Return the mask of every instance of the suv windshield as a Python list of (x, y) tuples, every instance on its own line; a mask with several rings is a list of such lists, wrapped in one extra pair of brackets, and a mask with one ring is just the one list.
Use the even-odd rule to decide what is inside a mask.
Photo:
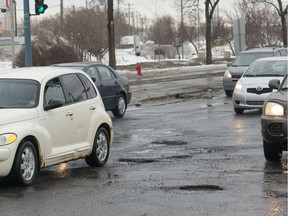
[(281, 85), (280, 90), (287, 90), (288, 86), (287, 76), (286, 75), (285, 79), (284, 79), (282, 84)]
[(246, 67), (250, 65), (253, 61), (259, 58), (266, 57), (268, 57), (273, 56), (273, 52), (253, 52), (249, 53), (240, 53), (235, 59), (231, 66), (238, 67), (246, 66)]
[(284, 77), (287, 73), (287, 61), (273, 60), (275, 61), (257, 61), (252, 64), (245, 73), (244, 76), (245, 77), (259, 77), (280, 76)]
[(35, 107), (38, 100), (37, 99), (38, 91), (39, 87), (39, 83), (35, 81), (31, 80), (11, 79), (0, 79), (0, 108), (30, 108)]

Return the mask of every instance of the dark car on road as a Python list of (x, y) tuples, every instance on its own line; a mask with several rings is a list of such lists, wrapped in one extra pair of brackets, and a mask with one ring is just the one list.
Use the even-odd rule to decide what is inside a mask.
[(273, 93), (266, 99), (262, 110), (261, 123), (261, 130), (263, 138), (263, 145), (264, 153), (266, 160), (271, 161), (278, 161), (281, 159), (283, 151), (287, 151), (287, 104), (288, 102), (287, 95), (288, 79), (287, 74), (280, 85), (279, 79), (274, 79), (269, 81), (269, 87), (273, 89), (278, 89), (278, 91)]
[(237, 55), (235, 59), (232, 63), (228, 64), (228, 67), (224, 74), (223, 81), (223, 88), (225, 92), (228, 97), (232, 97), (234, 88), (236, 84), (236, 83), (240, 78), (244, 72), (253, 61), (259, 58), (277, 56), (287, 56), (287, 48), (281, 47), (262, 47), (260, 48), (251, 48), (241, 52)]
[(132, 94), (130, 88), (130, 86), (128, 78), (119, 74), (116, 70), (107, 65), (99, 63), (79, 62), (71, 62), (69, 63), (63, 63), (52, 65), (54, 66), (65, 67), (69, 67), (78, 69), (82, 70), (88, 74), (92, 79), (95, 83), (99, 91), (103, 101), (106, 111), (111, 111), (115, 117), (123, 117), (126, 111), (127, 106), (130, 102)]

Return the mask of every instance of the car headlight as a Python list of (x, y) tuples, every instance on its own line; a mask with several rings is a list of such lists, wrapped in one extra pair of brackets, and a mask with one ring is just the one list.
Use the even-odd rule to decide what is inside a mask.
[(238, 81), (235, 86), (235, 89), (240, 90), (242, 90), (243, 87), (242, 82), (240, 82)]
[(224, 74), (224, 77), (231, 78), (233, 76), (231, 74), (227, 69)]
[(277, 103), (272, 102), (268, 102), (266, 105), (265, 110), (265, 115), (275, 116), (279, 116), (284, 115), (284, 107), (281, 105)]
[(7, 145), (12, 143), (17, 139), (17, 135), (13, 133), (8, 133), (6, 134), (0, 134), (0, 146), (3, 145)]

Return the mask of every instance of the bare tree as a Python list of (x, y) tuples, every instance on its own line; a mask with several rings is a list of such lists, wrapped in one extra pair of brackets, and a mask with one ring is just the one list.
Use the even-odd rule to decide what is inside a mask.
[(164, 16), (157, 19), (150, 28), (149, 31), (149, 36), (156, 44), (163, 45), (172, 45), (176, 48), (178, 56), (178, 58), (180, 58), (180, 54), (179, 50), (180, 42), (178, 38), (178, 30), (176, 27), (176, 23), (172, 17), (170, 16)]
[(235, 55), (235, 52), (233, 48), (231, 43), (233, 39), (232, 28), (233, 27), (229, 25), (225, 25), (225, 23), (223, 19), (220, 19), (215, 22), (214, 23), (212, 28), (213, 30), (212, 38), (212, 42), (217, 43), (217, 45), (224, 45), (228, 43), (233, 54)]
[(119, 12), (120, 11), (116, 11), (116, 13), (114, 13), (114, 19), (115, 37), (115, 44), (120, 44), (120, 41), (121, 37), (128, 35), (128, 25), (125, 20), (125, 16), (124, 14)]
[(64, 20), (63, 29), (63, 37), (78, 51), (83, 53), (83, 59), (89, 60), (91, 54), (95, 56), (99, 60), (101, 60), (108, 50), (107, 25), (106, 13), (102, 12), (99, 7), (97, 7), (90, 9), (86, 9), (72, 10), (66, 13)]
[(272, 46), (274, 45), (279, 46), (282, 40), (281, 33), (281, 25), (279, 25), (279, 17), (276, 11), (271, 7), (267, 7), (263, 2), (261, 3), (254, 3), (249, 0), (241, 0), (238, 4), (238, 8), (240, 13), (245, 19), (246, 38), (245, 39), (247, 47), (260, 46)]
[(184, 0), (178, 1), (180, 0), (175, 0), (175, 5), (178, 9), (181, 15), (181, 21), (180, 26), (178, 29), (178, 37), (182, 45), (185, 41), (187, 41), (191, 42), (195, 49), (198, 54), (198, 48), (196, 44), (196, 40), (199, 39), (200, 32), (199, 15), (199, 0)]
[(206, 27), (206, 64), (211, 64), (212, 62), (212, 25), (211, 27), (214, 12), (216, 7), (220, 0), (216, 0), (212, 2), (212, 0), (205, 0), (205, 9)]
[(282, 0), (252, 0), (252, 3), (264, 3), (273, 7), (277, 11), (278, 15), (280, 18), (282, 31), (282, 35), (283, 45), (286, 46), (287, 46), (287, 28), (286, 17), (288, 8), (287, 4), (285, 7), (284, 5), (284, 1)]

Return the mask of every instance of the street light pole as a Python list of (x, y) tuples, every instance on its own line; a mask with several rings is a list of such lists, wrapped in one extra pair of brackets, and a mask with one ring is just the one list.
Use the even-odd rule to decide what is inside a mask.
[(10, 1), (9, 9), (10, 15), (10, 30), (11, 40), (12, 62), (12, 68), (14, 68), (15, 52), (15, 38), (14, 21), (14, 1), (12, 1), (14, 0)]
[(181, 37), (182, 51), (182, 59), (184, 59), (184, 49), (183, 45), (184, 43), (183, 39), (184, 29), (184, 23), (183, 8), (183, 0), (181, 0)]
[(23, 0), (24, 12), (24, 25), (25, 43), (25, 66), (28, 67), (32, 66), (32, 57), (31, 40), (30, 23), (30, 13), (29, 4), (29, 0)]

